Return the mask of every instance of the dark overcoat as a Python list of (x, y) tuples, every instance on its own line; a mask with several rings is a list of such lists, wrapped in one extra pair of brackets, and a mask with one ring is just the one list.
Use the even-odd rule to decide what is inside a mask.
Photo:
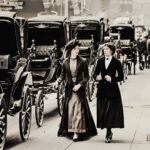
[[(81, 105), (84, 110), (86, 125), (86, 136), (90, 136), (98, 134), (94, 123), (93, 118), (91, 114), (86, 96), (86, 92), (85, 91), (87, 83), (89, 79), (89, 75), (87, 61), (82, 58), (78, 56), (77, 59), (77, 65), (76, 69), (77, 73), (76, 85), (79, 84), (81, 84), (81, 86), (79, 90), (78, 89), (77, 94), (81, 102)], [(60, 81), (65, 80), (66, 84), (65, 91), (65, 99), (63, 113), (61, 120), (60, 125), (58, 132), (58, 136), (63, 136), (68, 135), (68, 104), (72, 94), (72, 90), (74, 86), (72, 79), (72, 77), (70, 67), (70, 59), (69, 57), (64, 61), (61, 75), (60, 80)]]
[[(97, 75), (101, 74), (102, 78), (102, 80), (98, 81), (97, 88), (97, 127), (102, 128), (123, 128), (124, 126), (124, 119), (123, 112), (122, 101), (120, 92), (119, 87), (117, 82), (122, 81), (124, 77), (122, 66), (120, 62), (120, 61), (113, 57), (107, 69), (105, 67), (105, 59), (104, 57), (100, 59), (99, 59), (96, 66), (94, 74), (94, 79), (96, 80)], [(108, 82), (105, 80), (105, 76), (107, 75), (111, 76), (112, 81), (110, 82)]]

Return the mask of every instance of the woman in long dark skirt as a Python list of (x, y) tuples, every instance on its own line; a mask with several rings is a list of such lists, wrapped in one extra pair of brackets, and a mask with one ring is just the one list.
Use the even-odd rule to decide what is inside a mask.
[(113, 134), (111, 130), (113, 128), (124, 128), (124, 118), (123, 111), (122, 100), (118, 84), (117, 82), (123, 81), (124, 77), (122, 66), (119, 60), (116, 59), (113, 55), (115, 51), (115, 46), (111, 43), (106, 43), (103, 48), (104, 57), (103, 57), (98, 60), (94, 74), (94, 79), (98, 82), (97, 87), (97, 127), (102, 129), (107, 128), (105, 142), (110, 143), (112, 139)]
[(79, 135), (86, 136), (84, 137), (92, 136), (97, 134), (96, 128), (91, 114), (86, 96), (86, 91), (85, 91), (87, 83), (89, 79), (88, 65), (87, 64), (86, 60), (78, 56), (79, 52), (79, 48), (80, 44), (78, 40), (74, 39), (69, 42), (66, 46), (66, 50), (69, 55), (63, 63), (62, 71), (60, 79), (58, 81), (60, 82), (64, 80), (65, 80), (66, 84), (65, 91), (65, 100), (62, 118), (61, 119), (60, 126), (58, 132), (58, 136), (66, 136), (72, 134), (73, 134), (73, 140), (76, 141), (79, 139)]

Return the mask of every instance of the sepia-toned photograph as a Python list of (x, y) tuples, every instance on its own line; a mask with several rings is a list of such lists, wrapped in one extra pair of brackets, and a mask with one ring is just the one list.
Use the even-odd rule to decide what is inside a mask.
[(0, 150), (104, 150), (150, 150), (150, 46), (150, 0), (0, 0)]

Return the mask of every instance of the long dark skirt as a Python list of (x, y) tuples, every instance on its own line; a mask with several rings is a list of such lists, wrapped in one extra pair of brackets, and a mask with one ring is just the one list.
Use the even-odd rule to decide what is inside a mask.
[(112, 99), (106, 99), (108, 98), (102, 99), (98, 99), (97, 102), (97, 127), (102, 129), (105, 128), (124, 128), (124, 120), (123, 109), (122, 102), (120, 96), (118, 98)]
[[(97, 135), (97, 132), (95, 124), (92, 116), (91, 113), (87, 100), (87, 98), (86, 100), (85, 98), (81, 100), (82, 109), (84, 110), (84, 116), (83, 116), (85, 120), (85, 125), (86, 129), (84, 130), (87, 131), (82, 133), (84, 137), (88, 137)], [(66, 136), (70, 135), (70, 132), (68, 130), (68, 112), (69, 108), (68, 107), (69, 101), (67, 98), (64, 105), (64, 109), (60, 124), (60, 126), (58, 132), (58, 136)]]

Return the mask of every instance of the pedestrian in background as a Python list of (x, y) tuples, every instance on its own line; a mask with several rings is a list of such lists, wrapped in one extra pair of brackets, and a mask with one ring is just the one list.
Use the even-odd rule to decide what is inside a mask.
[(150, 35), (148, 35), (147, 43), (147, 47), (148, 59), (148, 63), (147, 61), (148, 65), (147, 63), (147, 68), (150, 68)]
[(94, 74), (94, 79), (98, 82), (97, 87), (97, 127), (102, 129), (107, 128), (105, 142), (110, 143), (112, 139), (113, 134), (111, 130), (113, 128), (124, 128), (124, 119), (122, 101), (120, 92), (119, 87), (117, 82), (123, 81), (124, 77), (123, 70), (120, 61), (116, 59), (113, 55), (115, 53), (115, 49), (116, 49), (113, 43), (106, 43), (103, 48), (104, 57), (103, 57), (98, 60)]
[(60, 127), (58, 132), (58, 136), (64, 136), (73, 135), (73, 140), (75, 141), (79, 140), (80, 136), (84, 137), (92, 136), (97, 134), (96, 128), (91, 114), (86, 96), (86, 86), (89, 79), (88, 65), (87, 64), (86, 60), (82, 58), (78, 55), (79, 53), (79, 48), (80, 44), (78, 40), (74, 39), (73, 38), (66, 46), (66, 50), (68, 54), (68, 56), (64, 62), (63, 64), (61, 76), (58, 82), (60, 82), (64, 80), (66, 82), (65, 93), (65, 99), (63, 112), (61, 120)]

